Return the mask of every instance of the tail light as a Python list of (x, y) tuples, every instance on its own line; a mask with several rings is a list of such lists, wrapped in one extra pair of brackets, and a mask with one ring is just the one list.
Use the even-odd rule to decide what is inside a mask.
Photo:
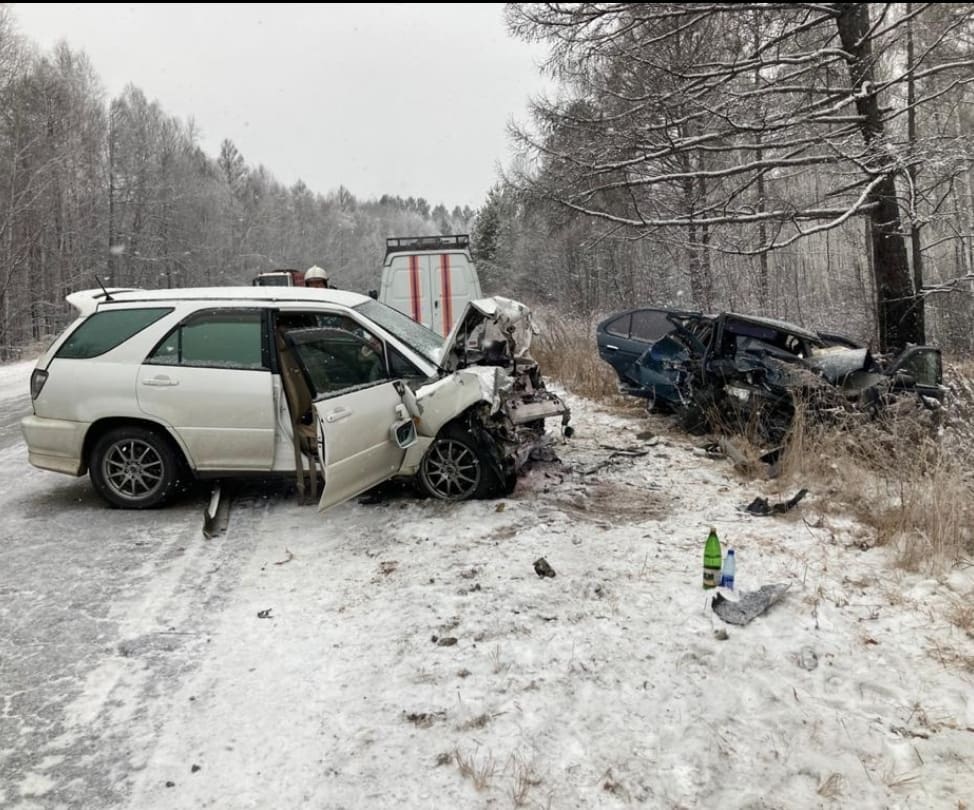
[(46, 370), (35, 369), (31, 375), (30, 388), (31, 399), (34, 400), (39, 396), (49, 376)]

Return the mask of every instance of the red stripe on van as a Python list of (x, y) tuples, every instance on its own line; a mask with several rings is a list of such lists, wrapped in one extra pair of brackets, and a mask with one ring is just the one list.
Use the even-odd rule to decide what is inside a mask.
[(440, 259), (441, 281), (441, 297), (443, 304), (442, 312), (443, 318), (443, 336), (449, 335), (453, 324), (451, 279), (450, 268), (450, 258), (449, 254), (441, 254)]
[(418, 322), (422, 323), (422, 313), (420, 295), (419, 256), (409, 256), (410, 291), (412, 315), (413, 319)]

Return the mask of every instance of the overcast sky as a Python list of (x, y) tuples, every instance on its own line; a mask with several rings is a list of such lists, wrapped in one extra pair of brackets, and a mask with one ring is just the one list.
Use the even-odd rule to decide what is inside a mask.
[(131, 81), (170, 114), (197, 120), (206, 151), (215, 157), (221, 139), (230, 138), (251, 165), (261, 164), (287, 185), (302, 178), (309, 187), (323, 193), (345, 184), (359, 199), (388, 194), (426, 198), (431, 204), (479, 206), (511, 153), (505, 127), (511, 119), (526, 120), (528, 99), (544, 87), (537, 68), (544, 52), (508, 36), (503, 23), (502, 4), (372, 4), (350, 5), (260, 4), (15, 4), (14, 13), (22, 33), (46, 50), (60, 39), (87, 53), (110, 95), (116, 95)]

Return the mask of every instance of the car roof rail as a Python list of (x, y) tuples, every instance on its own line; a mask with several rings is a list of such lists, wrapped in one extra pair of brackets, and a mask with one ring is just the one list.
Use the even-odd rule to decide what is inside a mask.
[(452, 235), (391, 237), (386, 238), (386, 256), (396, 252), (426, 250), (449, 249), (469, 249), (470, 239), (469, 234), (454, 234)]

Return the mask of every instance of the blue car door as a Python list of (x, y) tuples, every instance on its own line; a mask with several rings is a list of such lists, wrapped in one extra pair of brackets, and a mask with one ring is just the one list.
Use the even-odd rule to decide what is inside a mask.
[(638, 382), (633, 366), (637, 359), (645, 353), (650, 346), (675, 328), (673, 323), (666, 318), (673, 310), (643, 308), (616, 314), (600, 323), (597, 330), (599, 353), (601, 358), (613, 366), (623, 382)]

